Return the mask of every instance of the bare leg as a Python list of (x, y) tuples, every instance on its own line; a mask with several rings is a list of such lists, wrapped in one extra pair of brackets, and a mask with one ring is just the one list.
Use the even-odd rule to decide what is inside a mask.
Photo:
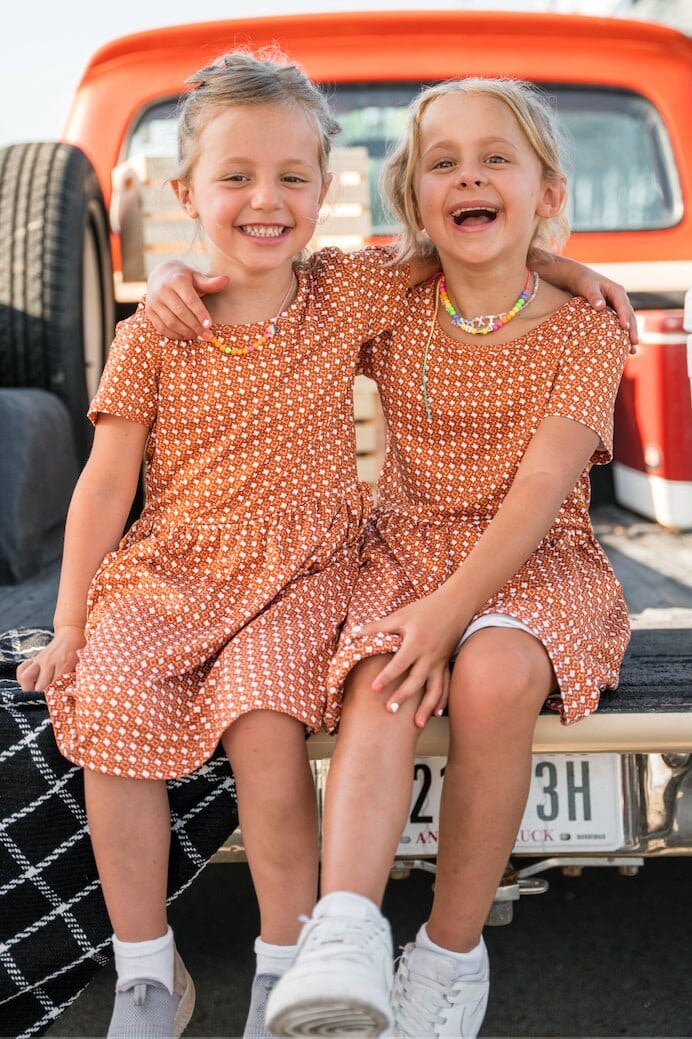
[(165, 782), (124, 778), (85, 770), (85, 795), (91, 839), (108, 912), (116, 936), (122, 941), (137, 942), (164, 936), (167, 928), (166, 905), (168, 862), (170, 842), (170, 814)]
[(260, 911), (261, 936), (264, 941), (278, 945), (295, 945), (301, 927), (299, 916), (311, 914), (317, 895), (318, 847), (317, 810), (314, 782), (307, 756), (304, 726), (297, 720), (279, 712), (257, 710), (244, 715), (226, 730), (222, 738), (236, 781), (240, 824)]
[(322, 867), (322, 895), (337, 891), (348, 891), (363, 895), (380, 905), (392, 863), (410, 806), (414, 753), (418, 733), (413, 720), (418, 701), (407, 701), (394, 716), (384, 706), (390, 690), (374, 693), (370, 685), (387, 660), (384, 655), (361, 661), (349, 675), (336, 748), (330, 766), (326, 791)]
[(439, 849), (434, 900), (427, 931), (433, 943), (461, 953), (477, 946), (487, 914), (515, 841), (529, 791), (532, 739), (536, 718), (555, 681), (550, 660), (542, 644), (532, 636), (519, 630), (488, 628), (477, 632), (463, 645), (453, 671), (449, 705), (450, 727), (450, 748), (442, 796)]

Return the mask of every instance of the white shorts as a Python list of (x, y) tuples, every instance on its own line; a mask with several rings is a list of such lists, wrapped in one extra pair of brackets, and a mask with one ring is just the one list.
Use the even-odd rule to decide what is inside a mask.
[(536, 634), (527, 625), (511, 616), (499, 613), (494, 613), (482, 616), (471, 623), (464, 632), (461, 637), (455, 648), (452, 659), (456, 657), (463, 643), (474, 633), (482, 628), (491, 627), (496, 627), (513, 628), (521, 630), (537, 638)]

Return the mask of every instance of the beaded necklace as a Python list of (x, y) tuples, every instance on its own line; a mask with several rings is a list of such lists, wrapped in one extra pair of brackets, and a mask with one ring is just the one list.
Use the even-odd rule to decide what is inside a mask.
[(254, 352), (264, 346), (276, 333), (278, 329), (278, 320), (284, 310), (287, 306), (297, 281), (295, 273), (292, 272), (290, 286), (279, 308), (275, 317), (270, 318), (251, 345), (233, 346), (227, 343), (220, 337), (212, 336), (210, 342), (226, 356), (243, 356)]
[(526, 306), (535, 298), (539, 285), (539, 275), (535, 272), (531, 272), (527, 267), (527, 276), (525, 285), (520, 295), (512, 307), (507, 311), (501, 314), (481, 315), (468, 320), (456, 311), (447, 293), (444, 276), (440, 276), (439, 287), (439, 297), (445, 309), (455, 326), (472, 335), (485, 335), (498, 330), (510, 321)]

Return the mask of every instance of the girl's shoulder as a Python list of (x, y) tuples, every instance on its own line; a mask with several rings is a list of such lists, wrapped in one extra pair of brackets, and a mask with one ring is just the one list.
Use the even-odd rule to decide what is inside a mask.
[(365, 281), (370, 277), (389, 279), (396, 281), (401, 279), (403, 268), (393, 263), (395, 252), (393, 247), (381, 246), (368, 246), (355, 251), (347, 252), (337, 247), (329, 246), (320, 249), (308, 257), (299, 267), (315, 281), (347, 277)]
[(147, 317), (146, 310), (142, 300), (134, 313), (118, 322), (109, 352), (109, 357), (136, 354), (153, 360), (159, 361), (164, 346), (170, 342), (164, 335), (157, 330)]
[(621, 326), (615, 311), (608, 307), (597, 310), (582, 296), (573, 296), (561, 307), (559, 313), (564, 313), (566, 320), (576, 332), (580, 332), (585, 338), (592, 335), (609, 336), (629, 345), (629, 333)]

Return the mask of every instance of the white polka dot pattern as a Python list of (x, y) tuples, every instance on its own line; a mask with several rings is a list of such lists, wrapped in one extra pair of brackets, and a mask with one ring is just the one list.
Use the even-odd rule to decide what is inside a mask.
[[(393, 335), (382, 338), (364, 354), (366, 372), (378, 382), (388, 426), (388, 447), (378, 489), (378, 506), (364, 543), (361, 569), (345, 629), (330, 674), (330, 690), (335, 697), (356, 660), (396, 648), (397, 636), (351, 637), (350, 626), (381, 617), (437, 588), (462, 563), (503, 501), (529, 441), (546, 415), (562, 415), (588, 425), (602, 439), (593, 461), (608, 461), (612, 443), (612, 409), (628, 349), (627, 338), (612, 313), (596, 314), (583, 299), (574, 299), (523, 338), (504, 344), (455, 342), (437, 326), (429, 354), (428, 391), (433, 421), (427, 420), (421, 389), (421, 364), (432, 315), (432, 289), (427, 285), (411, 293), (407, 316)], [(540, 637), (550, 655), (560, 685), (560, 709), (564, 722), (576, 721), (596, 709), (601, 689), (616, 687), (620, 664), (629, 639), (628, 614), (620, 586), (593, 533), (588, 514), (589, 486), (588, 466), (562, 506), (553, 526), (526, 564), (476, 615), (502, 611), (524, 622)]]
[[(378, 249), (347, 256), (325, 249), (299, 270), (298, 296), (279, 322), (279, 332), (258, 352), (230, 359), (209, 344), (170, 342), (156, 333), (141, 310), (120, 325), (90, 415), (116, 414), (151, 427), (147, 448), (146, 507), (117, 549), (103, 560), (89, 590), (87, 640), (75, 674), (60, 677), (46, 692), (59, 747), (70, 760), (97, 771), (130, 777), (169, 778), (190, 773), (212, 754), (224, 729), (243, 713), (258, 709), (278, 710), (299, 719), (311, 730), (336, 726), (340, 703), (326, 693), (327, 671), (356, 577), (363, 528), (371, 509), (370, 491), (356, 480), (352, 387), (361, 342), (391, 326), (406, 292), (407, 272), (385, 266), (390, 254)], [(253, 342), (260, 325), (236, 327), (216, 326), (215, 333), (231, 342)]]

